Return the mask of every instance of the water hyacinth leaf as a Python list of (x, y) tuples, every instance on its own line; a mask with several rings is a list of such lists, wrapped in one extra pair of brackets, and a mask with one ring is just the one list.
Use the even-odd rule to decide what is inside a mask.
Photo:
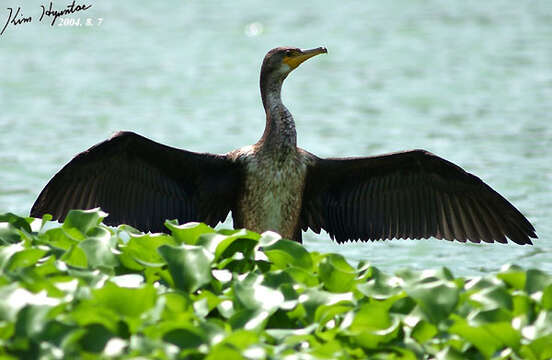
[(180, 247), (176, 247), (164, 245), (158, 248), (158, 251), (168, 264), (169, 271), (177, 288), (189, 293), (195, 291), (204, 285), (208, 284), (212, 278), (210, 266), (214, 256), (202, 247), (187, 245)]
[(192, 302), (190, 298), (180, 293), (170, 292), (159, 295), (159, 297), (162, 301), (164, 306), (163, 309), (163, 319), (168, 320), (172, 320), (177, 319), (183, 315), (186, 319), (191, 315), (192, 307)]
[(271, 314), (284, 302), (284, 296), (281, 291), (262, 285), (264, 279), (264, 275), (249, 274), (244, 280), (235, 284), (233, 288), (236, 299), (244, 307), (251, 310), (264, 310)]
[(15, 243), (17, 244), (11, 244), (0, 248), (0, 270), (2, 270), (6, 267), (9, 262), (11, 257), (15, 254), (19, 252), (24, 250), (23, 244), (19, 243)]
[(229, 323), (232, 329), (241, 329), (253, 331), (259, 331), (264, 328), (264, 324), (266, 323), (268, 319), (271, 314), (267, 311), (260, 308), (254, 309), (244, 308), (244, 309), (234, 312), (232, 316), (228, 319), (228, 323)]
[(435, 324), (447, 318), (458, 302), (459, 296), (459, 290), (454, 283), (448, 281), (439, 280), (426, 283), (419, 283), (410, 285), (405, 288), (408, 295), (414, 299), (429, 321)]
[(513, 301), (513, 307), (512, 316), (521, 316), (529, 318), (532, 318), (534, 315), (533, 300), (525, 293), (517, 293), (512, 297)]
[(190, 222), (185, 224), (179, 225), (173, 221), (166, 221), (165, 226), (170, 230), (173, 237), (179, 244), (195, 245), (199, 238), (203, 234), (209, 233), (213, 233), (216, 231), (204, 223)]
[(207, 342), (206, 334), (203, 330), (196, 327), (185, 324), (183, 324), (178, 327), (164, 333), (162, 339), (167, 342), (174, 344), (183, 349), (197, 349), (201, 345)]
[(112, 268), (116, 267), (119, 263), (116, 256), (113, 253), (109, 244), (105, 239), (89, 238), (82, 241), (78, 246), (83, 250), (86, 255), (89, 266), (96, 267), (103, 267)]
[(510, 321), (505, 321), (501, 322), (497, 321), (483, 325), (484, 328), (496, 338), (501, 341), (503, 345), (507, 346), (516, 351), (518, 350), (521, 342), (521, 337), (520, 333), (513, 328)]
[(500, 308), (493, 308), (489, 310), (474, 310), (469, 314), (470, 318), (470, 325), (479, 325), (491, 323), (510, 322), (512, 321), (512, 313), (506, 309)]
[(240, 329), (234, 331), (224, 338), (222, 343), (231, 345), (239, 350), (243, 350), (248, 348), (255, 344), (256, 344), (260, 341), (259, 337), (259, 333), (252, 331)]
[(237, 252), (241, 252), (243, 254), (248, 258), (253, 249), (258, 243), (258, 235), (252, 237), (251, 232), (244, 229), (240, 229), (242, 230), (237, 231), (230, 235), (225, 236), (216, 247), (215, 254), (215, 260), (222, 258), (229, 258)]
[(398, 318), (390, 315), (386, 306), (373, 301), (372, 303), (362, 305), (356, 314), (348, 330), (351, 334), (353, 339), (361, 346), (370, 349), (377, 348), (380, 343), (386, 343), (394, 339), (397, 335), (400, 328), (399, 326), (400, 322)]
[(286, 340), (290, 337), (300, 337), (304, 338), (304, 337), (314, 333), (318, 327), (317, 324), (311, 324), (303, 328), (287, 329), (269, 329), (265, 332), (272, 337), (280, 341)]
[(74, 243), (69, 250), (65, 252), (61, 259), (63, 261), (69, 265), (73, 267), (84, 268), (88, 268), (88, 262), (87, 257), (85, 252), (82, 248), (75, 244)]
[(1, 224), (0, 222), (0, 244), (4, 245), (7, 244), (11, 244), (19, 242), (21, 239), (18, 229), (17, 229), (12, 225), (11, 224), (6, 222), (2, 222)]
[(343, 314), (349, 311), (354, 310), (353, 304), (342, 303), (344, 304), (324, 305), (319, 306), (316, 310), (315, 313), (314, 321), (319, 324), (324, 325), (328, 322), (335, 319), (339, 315)]
[(263, 279), (262, 284), (271, 288), (276, 289), (280, 288), (283, 286), (289, 286), (293, 285), (294, 281), (292, 277), (285, 271), (281, 270), (278, 270), (264, 274), (263, 275)]
[(117, 313), (123, 316), (138, 317), (144, 312), (149, 309), (155, 304), (156, 296), (156, 292), (153, 286), (149, 285), (144, 285), (137, 288), (132, 288), (119, 286), (111, 282), (107, 282), (102, 288), (93, 290), (92, 302), (99, 306), (112, 309)]
[(52, 308), (51, 306), (43, 305), (25, 305), (17, 314), (17, 318), (15, 324), (15, 336), (33, 338), (42, 331), (47, 319), (48, 314)]
[(312, 271), (309, 271), (302, 268), (292, 266), (285, 269), (284, 271), (288, 274), (293, 278), (294, 282), (300, 283), (306, 286), (313, 287), (319, 285), (319, 277), (312, 273)]
[(47, 250), (36, 248), (29, 248), (15, 253), (10, 257), (8, 261), (6, 266), (6, 270), (11, 271), (22, 268), (31, 266), (36, 264), (47, 252)]
[(417, 342), (422, 344), (431, 339), (439, 332), (436, 326), (424, 320), (420, 320), (415, 326), (412, 331), (411, 335)]
[(65, 341), (69, 334), (70, 334), (79, 328), (73, 324), (69, 325), (62, 322), (58, 320), (48, 320), (44, 325), (42, 331), (36, 335), (36, 341), (46, 343), (50, 343), (57, 347), (63, 346)]
[(513, 302), (512, 297), (508, 291), (504, 287), (500, 286), (490, 286), (480, 291), (476, 292), (470, 296), (470, 299), (479, 303), (486, 309), (504, 308), (508, 310), (513, 310)]
[(309, 288), (302, 292), (298, 299), (305, 310), (307, 319), (311, 322), (314, 321), (317, 309), (322, 305), (330, 306), (336, 304), (341, 304), (346, 306), (349, 304), (354, 304), (353, 294), (351, 292), (347, 293), (336, 294), (313, 288)]
[(421, 271), (406, 268), (400, 270), (395, 273), (405, 283), (415, 283), (432, 282), (437, 280), (448, 281), (452, 281), (454, 278), (450, 270), (445, 267), (435, 269), (429, 269)]
[(552, 283), (552, 276), (545, 273), (545, 272), (535, 269), (531, 269), (527, 271), (527, 276), (526, 280), (525, 289), (527, 293), (531, 294), (535, 292), (544, 290), (544, 288)]
[(510, 265), (502, 271), (495, 276), (500, 279), (504, 282), (510, 287), (518, 290), (522, 290), (525, 288), (526, 278), (526, 272), (522, 269), (516, 266)]
[(106, 345), (111, 338), (115, 337), (115, 334), (100, 324), (91, 324), (85, 327), (86, 334), (80, 338), (79, 342), (83, 349), (88, 352), (95, 353), (100, 353), (104, 351)]
[[(14, 242), (0, 245), (0, 319), (0, 338), (3, 357), (32, 358), (136, 357), (168, 359), (179, 358), (217, 358), (221, 356), (252, 359), (279, 358), (415, 359), (420, 358), (451, 359), (549, 359), (552, 328), (552, 284), (547, 273), (510, 266), (498, 273), (471, 278), (455, 277), (446, 269), (415, 271), (406, 269), (390, 276), (363, 262), (354, 269), (340, 256), (306, 251), (301, 245), (280, 240), (279, 235), (269, 232), (260, 235), (242, 230), (209, 230), (204, 234), (189, 234), (193, 246), (184, 244), (167, 234), (142, 234), (133, 229), (107, 228), (101, 224), (92, 226), (84, 233), (74, 225), (67, 231), (53, 222), (39, 231), (38, 220), (31, 223), (32, 233), (11, 227)], [(113, 255), (114, 262), (102, 260), (101, 251)]]
[(27, 218), (21, 217), (15, 214), (9, 212), (7, 213), (0, 214), (0, 224), (3, 223), (7, 223), (13, 226), (13, 228), (21, 230), (31, 234), (32, 230), (29, 222), (33, 220), (32, 218)]
[(42, 235), (40, 237), (43, 241), (49, 245), (65, 250), (69, 249), (76, 244), (78, 244), (78, 242), (67, 235), (65, 231), (60, 227), (57, 228), (49, 229)]
[(26, 219), (11, 213), (0, 214), (0, 244), (9, 244), (16, 243), (21, 241), (21, 236), (20, 231), (23, 231), (27, 233), (31, 233), (31, 228), (29, 223)]
[(437, 353), (435, 357), (436, 360), (465, 360), (466, 358), (464, 354), (458, 350), (457, 351), (454, 347), (448, 346), (445, 347), (445, 348)]
[(149, 265), (158, 264), (160, 265), (166, 263), (157, 251), (158, 248), (163, 245), (170, 245), (175, 246), (177, 244), (173, 237), (163, 234), (143, 234), (136, 236), (132, 236), (126, 245), (122, 249), (123, 254), (130, 256), (135, 261), (139, 263), (144, 263)]
[(392, 276), (382, 273), (373, 267), (372, 271), (371, 278), (363, 283), (359, 283), (356, 287), (356, 289), (366, 296), (378, 299), (384, 299), (397, 294), (403, 291), (401, 285), (404, 285), (404, 280), (397, 276)]
[(204, 247), (206, 250), (214, 254), (218, 245), (224, 240), (227, 238), (227, 235), (222, 234), (218, 232), (214, 232), (212, 233), (205, 233), (201, 235), (198, 239), (196, 244), (195, 245)]
[(552, 310), (552, 284), (550, 285), (549, 285), (543, 290), (543, 294), (541, 300), (543, 309), (548, 310)]
[(483, 326), (470, 326), (466, 320), (454, 315), (453, 314), (454, 324), (449, 329), (450, 333), (456, 334), (463, 338), (476, 347), (486, 358), (490, 358), (495, 352), (504, 346), (503, 342), (487, 329)]
[[(66, 217), (62, 227), (65, 231), (71, 234), (76, 234), (77, 238), (81, 236), (80, 234), (85, 235), (92, 229), (99, 225), (100, 223), (108, 214), (102, 211), (98, 208), (94, 209), (88, 210), (70, 210)], [(78, 232), (74, 232), (75, 228)]]
[(538, 338), (532, 341), (528, 344), (521, 347), (520, 352), (524, 359), (547, 360), (552, 359), (552, 346), (549, 345), (552, 344), (552, 334)]
[(323, 258), (319, 265), (319, 275), (327, 289), (332, 292), (345, 292), (350, 291), (353, 285), (356, 274), (353, 268), (350, 266), (342, 255), (334, 254), (330, 254)]
[(279, 269), (284, 269), (290, 266), (295, 266), (309, 271), (313, 268), (313, 263), (310, 254), (304, 247), (297, 243), (297, 242), (285, 239), (281, 239), (271, 245), (264, 247), (264, 252), (271, 262)]
[(240, 360), (244, 359), (240, 351), (228, 345), (224, 344), (219, 344), (221, 345), (216, 346), (210, 351), (208, 355), (205, 359), (208, 360), (215, 360), (219, 359), (232, 360)]
[(335, 340), (331, 340), (313, 348), (312, 355), (318, 358), (327, 359), (335, 359), (346, 358), (345, 355), (346, 351), (343, 347), (340, 341)]
[(266, 231), (261, 234), (261, 235), (259, 239), (259, 246), (264, 247), (269, 246), (283, 238), (277, 233), (272, 231)]

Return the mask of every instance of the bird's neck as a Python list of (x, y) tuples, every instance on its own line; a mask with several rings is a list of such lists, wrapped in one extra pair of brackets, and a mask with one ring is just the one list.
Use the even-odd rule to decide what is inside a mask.
[(261, 95), (266, 115), (266, 124), (264, 132), (258, 144), (266, 149), (282, 151), (288, 149), (293, 151), (296, 149), (297, 139), (294, 120), (290, 112), (281, 101), (281, 91), (283, 80), (267, 81), (261, 77)]

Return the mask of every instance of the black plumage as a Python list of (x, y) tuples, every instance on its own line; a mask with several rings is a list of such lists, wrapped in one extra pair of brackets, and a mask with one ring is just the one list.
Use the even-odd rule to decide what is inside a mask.
[(275, 48), (266, 55), (261, 70), (261, 96), (266, 113), (266, 127), (262, 137), (256, 144), (221, 155), (191, 152), (163, 145), (131, 132), (122, 132), (78, 155), (60, 170), (48, 183), (32, 207), (31, 215), (37, 217), (49, 212), (57, 219), (63, 220), (70, 209), (101, 207), (111, 215), (104, 222), (112, 225), (127, 223), (144, 231), (163, 231), (164, 219), (177, 219), (181, 222), (200, 221), (214, 226), (232, 211), (235, 227), (245, 226), (257, 231), (274, 230), (301, 242), (301, 230), (311, 229), (318, 234), (324, 228), (336, 242), (359, 239), (363, 241), (398, 238), (419, 239), (433, 237), (440, 239), (479, 242), (507, 242), (507, 238), (518, 244), (531, 244), (531, 238), (537, 238), (533, 226), (514, 206), (480, 179), (452, 163), (424, 150), (407, 151), (371, 157), (322, 159), (297, 147), (294, 120), (280, 98), (281, 85), (288, 74), (308, 58), (327, 52), (324, 48), (301, 50), (294, 48)]

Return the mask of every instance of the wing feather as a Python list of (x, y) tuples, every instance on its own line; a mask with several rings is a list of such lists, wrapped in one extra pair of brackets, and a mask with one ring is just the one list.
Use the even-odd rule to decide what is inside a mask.
[(178, 149), (163, 145), (131, 132), (119, 132), (111, 138), (92, 147), (86, 151), (77, 155), (56, 174), (44, 188), (31, 209), (31, 216), (39, 217), (46, 213), (51, 213), (55, 219), (63, 220), (70, 209), (87, 209), (99, 206), (110, 215), (105, 220), (106, 224), (115, 225), (125, 222), (144, 231), (164, 231), (164, 219), (178, 219), (181, 223), (191, 221), (203, 221), (215, 225), (218, 221), (223, 221), (235, 205), (237, 190), (242, 180), (242, 170), (238, 164), (224, 155), (202, 154)]
[(536, 238), (535, 230), (528, 220), (509, 202), (480, 179), (450, 162), (423, 150), (415, 150), (365, 158), (320, 159), (306, 152), (311, 164), (308, 169), (301, 216), (301, 228), (310, 228), (317, 233), (324, 228), (338, 243), (349, 239), (372, 240), (392, 238), (425, 238), (433, 236), (439, 239), (479, 242), (507, 242), (507, 238), (518, 244), (532, 244), (531, 238)]

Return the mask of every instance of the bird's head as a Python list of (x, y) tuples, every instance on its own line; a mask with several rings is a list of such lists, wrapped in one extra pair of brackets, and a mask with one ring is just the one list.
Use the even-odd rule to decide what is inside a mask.
[(323, 53), (327, 53), (326, 47), (319, 47), (314, 49), (302, 50), (298, 48), (288, 47), (278, 47), (269, 51), (264, 58), (261, 70), (261, 76), (265, 76), (273, 80), (284, 80), (288, 74), (309, 58)]

